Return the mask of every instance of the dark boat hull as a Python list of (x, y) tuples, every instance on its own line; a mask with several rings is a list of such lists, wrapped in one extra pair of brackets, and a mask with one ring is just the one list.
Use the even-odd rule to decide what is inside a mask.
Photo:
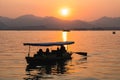
[(40, 57), (42, 56), (36, 57), (26, 57), (27, 64), (33, 65), (44, 64), (48, 63), (46, 64), (50, 63), (54, 63), (58, 61), (65, 61), (71, 59), (72, 59), (71, 54), (66, 54), (62, 56), (54, 56), (56, 55), (52, 56), (48, 56)]

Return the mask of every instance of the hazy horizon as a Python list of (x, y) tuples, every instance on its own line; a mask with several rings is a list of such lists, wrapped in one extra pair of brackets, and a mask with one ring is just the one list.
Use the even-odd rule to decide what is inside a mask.
[[(119, 9), (120, 5), (120, 1), (118, 0), (87, 0), (88, 1), (84, 0), (85, 1), (81, 0), (74, 0), (76, 1), (70, 0), (65, 1), (63, 0), (50, 0), (52, 1), (46, 0), (45, 1), (39, 0), (34, 1), (32, 0), (15, 0), (17, 1), (13, 0), (0, 0), (0, 16), (10, 17), (11, 18), (15, 18), (22, 15), (31, 14), (37, 16), (45, 17), (46, 16), (51, 16), (62, 19), (71, 20), (75, 20), (77, 19), (87, 21), (91, 21), (99, 18), (104, 16), (113, 17), (119, 17), (120, 15), (120, 11)], [(63, 16), (59, 11), (63, 8), (71, 9), (69, 11), (69, 15), (67, 17)]]

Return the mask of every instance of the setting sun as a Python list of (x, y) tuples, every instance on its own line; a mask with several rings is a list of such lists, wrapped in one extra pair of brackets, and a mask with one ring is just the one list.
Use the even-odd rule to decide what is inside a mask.
[(60, 14), (63, 16), (68, 16), (70, 12), (68, 8), (64, 8), (60, 10)]

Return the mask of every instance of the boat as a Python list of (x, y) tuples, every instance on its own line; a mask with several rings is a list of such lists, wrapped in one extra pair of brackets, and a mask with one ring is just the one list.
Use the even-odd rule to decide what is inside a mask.
[[(71, 57), (72, 53), (73, 52), (68, 52), (64, 46), (65, 45), (70, 45), (76, 43), (73, 41), (66, 41), (64, 42), (54, 42), (40, 43), (24, 43), (23, 42), (24, 46), (29, 46), (29, 50), (28, 54), (25, 58), (28, 65), (35, 65), (49, 63), (49, 62), (52, 63), (50, 62), (55, 63), (58, 61), (65, 61), (73, 58)], [(59, 49), (58, 47), (57, 50), (51, 50), (51, 53), (48, 48), (46, 48), (46, 52), (43, 52), (42, 49), (38, 49), (40, 50), (35, 54), (33, 55), (35, 56), (30, 56), (30, 46), (44, 46), (46, 47), (50, 46), (48, 47), (53, 46), (57, 46), (61, 48)]]
[(70, 32), (70, 30), (64, 29), (63, 32)]
[(113, 33), (114, 34), (116, 34), (115, 30)]

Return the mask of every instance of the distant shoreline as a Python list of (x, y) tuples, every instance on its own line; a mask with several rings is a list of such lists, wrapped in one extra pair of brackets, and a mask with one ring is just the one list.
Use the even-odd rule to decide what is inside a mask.
[(26, 29), (24, 30), (20, 29), (22, 30), (12, 29), (0, 29), (0, 31), (63, 31), (67, 32), (74, 31), (120, 31), (120, 29), (107, 29), (101, 30), (103, 29), (99, 30), (84, 30), (86, 29), (78, 30), (64, 30), (52, 29), (46, 29), (38, 30), (34, 30)]

